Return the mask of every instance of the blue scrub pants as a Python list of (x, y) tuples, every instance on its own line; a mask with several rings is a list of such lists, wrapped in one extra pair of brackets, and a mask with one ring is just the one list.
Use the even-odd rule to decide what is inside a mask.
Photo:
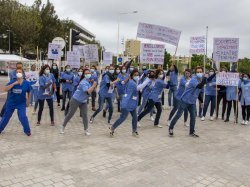
[(113, 111), (112, 97), (104, 97), (100, 96), (100, 95), (99, 93), (98, 104), (99, 104), (98, 108), (92, 116), (94, 119), (95, 117), (98, 113), (102, 111), (104, 105), (104, 101), (106, 100), (109, 107), (109, 115), (108, 119), (109, 123), (112, 117)]
[(119, 126), (126, 120), (129, 113), (131, 114), (132, 118), (132, 131), (135, 132), (137, 131), (137, 114), (136, 109), (132, 111), (128, 111), (127, 109), (123, 108), (121, 108), (121, 112), (120, 116), (112, 126), (113, 131), (114, 130)]
[(172, 120), (170, 124), (169, 130), (170, 129), (174, 129), (174, 127), (179, 119), (180, 119), (182, 115), (185, 110), (189, 110), (188, 111), (190, 114), (190, 132), (188, 133), (193, 134), (195, 131), (196, 116), (195, 112), (196, 114), (196, 105), (194, 104), (189, 104), (182, 101), (180, 101), (180, 105), (178, 110), (176, 114)]
[(7, 107), (6, 106), (5, 112), (0, 122), (0, 132), (2, 132), (4, 130), (13, 114), (15, 110), (16, 108), (19, 120), (21, 123), (23, 127), (24, 133), (29, 134), (31, 131), (29, 126), (29, 122), (26, 113), (26, 106), (24, 105), (19, 105), (21, 106)]

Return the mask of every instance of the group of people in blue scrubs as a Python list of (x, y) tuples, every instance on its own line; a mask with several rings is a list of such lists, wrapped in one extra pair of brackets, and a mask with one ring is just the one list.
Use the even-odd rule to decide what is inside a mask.
[[(242, 120), (241, 124), (246, 125), (249, 123), (250, 113), (250, 78), (249, 74), (242, 74), (238, 87), (228, 86), (216, 86), (216, 70), (211, 68), (208, 72), (204, 72), (203, 68), (198, 66), (193, 72), (191, 69), (186, 69), (182, 78), (178, 79), (178, 70), (175, 65), (171, 65), (168, 72), (164, 72), (161, 67), (149, 70), (144, 64), (141, 71), (132, 66), (132, 60), (120, 66), (106, 66), (101, 75), (97, 70), (96, 66), (87, 66), (74, 70), (68, 65), (64, 66), (64, 71), (60, 71), (57, 64), (47, 65), (42, 66), (38, 73), (36, 66), (32, 65), (30, 71), (26, 73), (23, 71), (22, 64), (18, 63), (15, 71), (11, 72), (10, 77), (10, 82), (4, 87), (8, 93), (6, 102), (1, 112), (0, 133), (2, 132), (8, 123), (13, 113), (16, 109), (25, 134), (30, 136), (31, 132), (28, 119), (26, 113), (26, 107), (34, 104), (34, 114), (38, 107), (37, 122), (37, 126), (41, 125), (45, 99), (49, 107), (51, 126), (55, 125), (53, 101), (57, 101), (57, 105), (61, 106), (60, 99), (61, 101), (60, 89), (62, 92), (62, 104), (61, 111), (64, 111), (65, 118), (60, 131), (63, 134), (67, 125), (79, 107), (85, 135), (90, 135), (89, 128), (89, 123), (94, 123), (96, 116), (102, 111), (105, 118), (108, 111), (108, 119), (107, 121), (110, 126), (110, 136), (114, 136), (116, 129), (126, 120), (129, 113), (132, 115), (132, 135), (138, 138), (139, 134), (137, 128), (142, 126), (141, 122), (146, 115), (150, 114), (154, 127), (161, 128), (160, 119), (162, 114), (164, 90), (168, 88), (169, 94), (169, 101), (171, 108), (167, 123), (170, 137), (174, 135), (174, 127), (184, 112), (184, 126), (190, 127), (189, 134), (192, 137), (199, 137), (195, 131), (196, 117), (200, 115), (201, 121), (205, 121), (208, 109), (210, 104), (210, 120), (213, 121), (215, 110), (216, 112), (215, 118), (218, 118), (220, 108), (222, 108), (222, 119), (227, 123), (230, 119), (231, 109), (233, 105), (235, 116), (235, 123), (238, 119), (238, 101), (240, 102), (242, 111)], [(117, 112), (121, 113), (118, 119), (113, 119), (114, 107), (113, 107), (115, 99), (117, 102)], [(91, 108), (94, 113), (90, 115), (90, 119), (88, 119), (88, 105), (91, 97)], [(197, 114), (196, 102), (199, 101), (201, 108)], [(95, 101), (98, 94), (98, 108), (95, 107)], [(227, 72), (227, 68), (221, 67), (220, 72)], [(191, 121), (188, 124), (188, 115)], [(222, 100), (222, 107), (219, 107)], [(156, 114), (154, 119), (153, 114)]]

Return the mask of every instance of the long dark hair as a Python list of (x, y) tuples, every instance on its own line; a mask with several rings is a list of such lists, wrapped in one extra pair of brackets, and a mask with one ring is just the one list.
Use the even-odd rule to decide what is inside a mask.
[(79, 84), (85, 77), (85, 72), (87, 71), (91, 71), (88, 69), (83, 69), (83, 73), (80, 79)]
[(130, 78), (133, 79), (134, 74), (139, 72), (137, 68), (133, 70), (130, 74)]
[(51, 70), (49, 65), (44, 65), (43, 67), (42, 65), (40, 72), (39, 71), (39, 76), (42, 76), (43, 75), (45, 70), (48, 68)]

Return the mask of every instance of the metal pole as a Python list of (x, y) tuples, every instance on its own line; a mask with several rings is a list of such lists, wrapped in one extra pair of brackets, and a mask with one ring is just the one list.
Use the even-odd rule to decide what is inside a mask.
[(119, 34), (120, 30), (120, 15), (119, 13), (118, 20), (118, 26), (117, 39), (117, 66), (118, 64), (119, 50), (119, 40), (120, 40), (119, 36), (120, 32)]
[[(72, 48), (72, 29), (70, 29), (70, 33), (69, 42), (69, 51), (73, 50), (72, 49), (71, 46)], [(65, 46), (65, 48), (66, 48), (66, 47)]]
[(9, 54), (11, 54), (11, 50), (10, 52), (11, 47), (10, 36), (11, 36), (10, 33), (10, 29), (8, 30), (9, 32)]

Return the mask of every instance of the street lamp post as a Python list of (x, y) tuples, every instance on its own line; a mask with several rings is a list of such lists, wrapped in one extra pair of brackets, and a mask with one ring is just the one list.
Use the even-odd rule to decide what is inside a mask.
[(130, 12), (122, 12), (118, 13), (118, 30), (117, 34), (118, 32), (117, 41), (117, 64), (118, 66), (118, 62), (119, 50), (119, 44), (120, 40), (119, 42), (120, 38), (120, 19), (121, 15), (134, 14), (138, 13), (138, 11), (134, 11)]
[(8, 31), (8, 36), (9, 36), (8, 40), (9, 44), (9, 54), (11, 54), (10, 49), (11, 51), (11, 39), (10, 41), (11, 33), (10, 35), (11, 31), (10, 29), (6, 31)]

